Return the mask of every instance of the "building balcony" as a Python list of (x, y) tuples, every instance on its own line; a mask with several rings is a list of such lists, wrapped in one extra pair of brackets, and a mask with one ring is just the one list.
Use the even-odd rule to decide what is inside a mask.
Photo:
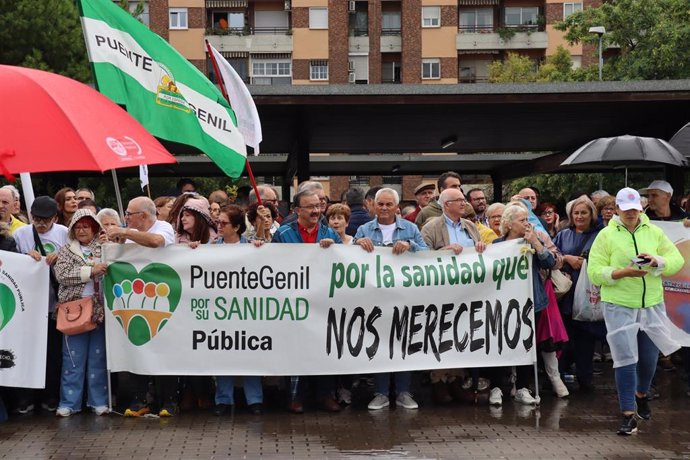
[(528, 49), (546, 49), (548, 45), (548, 38), (547, 33), (537, 26), (503, 27), (461, 27), (456, 38), (456, 44), (457, 50), (505, 50)]
[(252, 53), (291, 53), (293, 50), (293, 38), (291, 34), (291, 30), (287, 28), (247, 28), (243, 29), (206, 29), (206, 39), (217, 49), (227, 51), (244, 51)]
[(389, 53), (393, 52), (398, 53), (402, 51), (402, 40), (400, 35), (382, 35), (380, 39), (381, 48), (379, 52), (385, 53)]
[(369, 53), (369, 36), (349, 36), (349, 52), (354, 53)]

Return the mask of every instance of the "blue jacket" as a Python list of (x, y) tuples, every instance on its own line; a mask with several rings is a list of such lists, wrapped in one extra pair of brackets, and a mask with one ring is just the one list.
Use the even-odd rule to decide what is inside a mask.
[[(544, 310), (548, 304), (548, 299), (540, 272), (540, 269), (550, 269), (554, 267), (556, 263), (556, 259), (553, 253), (549, 250), (545, 248), (542, 252), (533, 254), (533, 258), (531, 266), (532, 272), (535, 313)], [(494, 244), (505, 241), (505, 237), (500, 237), (491, 242)]]
[(361, 205), (353, 205), (351, 208), (351, 215), (346, 230), (346, 234), (351, 236), (355, 236), (357, 231), (360, 226), (372, 220), (372, 218), (369, 214), (367, 210)]
[[(597, 235), (603, 227), (597, 223), (587, 231), (580, 233), (576, 232), (574, 226), (567, 227), (560, 231), (556, 236), (553, 241), (563, 255), (568, 255), (581, 256), (588, 253)], [(566, 273), (569, 273), (573, 284), (570, 291), (560, 299), (559, 303), (561, 311), (564, 315), (569, 317), (572, 313), (572, 306), (574, 298), (575, 287), (579, 278), (580, 270), (573, 270), (568, 263), (564, 263), (561, 270)]]
[[(304, 243), (298, 228), (298, 222), (296, 220), (280, 226), (273, 236), (272, 243)], [(316, 241), (318, 242), (325, 238), (333, 239), (338, 244), (342, 243), (341, 239), (335, 231), (329, 227), (319, 224)]]
[[(410, 243), (410, 252), (429, 250), (425, 243), (419, 230), (416, 225), (406, 220), (396, 216), (396, 228), (393, 234), (393, 241), (405, 240)], [(361, 238), (370, 238), (375, 246), (383, 246), (383, 234), (379, 226), (377, 218), (359, 226), (354, 239), (355, 241)]]

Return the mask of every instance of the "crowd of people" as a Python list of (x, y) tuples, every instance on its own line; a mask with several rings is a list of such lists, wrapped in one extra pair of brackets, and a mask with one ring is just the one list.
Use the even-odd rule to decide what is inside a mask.
[[(668, 355), (678, 348), (665, 332), (662, 275), (673, 275), (685, 262), (676, 248), (653, 221), (681, 221), (689, 228), (687, 201), (674, 204), (671, 184), (659, 179), (640, 191), (625, 187), (612, 196), (603, 190), (574, 194), (562, 211), (554, 203), (540, 202), (540, 191), (534, 187), (523, 188), (506, 203), (489, 203), (482, 187), (463, 191), (460, 174), (446, 171), (433, 183), (423, 182), (414, 190), (415, 204), (402, 207), (398, 191), (388, 187), (352, 188), (343, 193), (340, 201), (330, 200), (320, 182), (309, 181), (299, 184), (288, 212), (280, 213), (278, 194), (274, 188), (263, 184), (250, 192), (246, 203), (232, 202), (222, 189), (205, 196), (197, 193), (193, 180), (180, 181), (177, 196), (137, 197), (129, 202), (122, 222), (116, 210), (98, 207), (98, 199), (90, 189), (63, 188), (54, 195), (35, 198), (28, 219), (21, 213), (19, 192), (12, 186), (0, 187), (0, 251), (20, 252), (51, 267), (45, 390), (0, 389), (0, 420), (6, 403), (13, 412), (25, 415), (41, 408), (64, 418), (88, 408), (98, 415), (107, 415), (109, 382), (106, 368), (102, 279), (108, 267), (101, 259), (101, 246), (107, 243), (131, 243), (154, 249), (180, 243), (195, 248), (202, 244), (318, 244), (325, 249), (334, 244), (355, 245), (370, 253), (376, 247), (390, 247), (393, 254), (432, 250), (448, 250), (460, 256), (466, 247), (483, 253), (489, 245), (519, 239), (531, 248), (535, 321), (549, 325), (537, 334), (539, 357), (547, 386), (560, 399), (574, 391), (591, 392), (601, 362), (611, 356), (623, 421), (617, 433), (630, 434), (637, 430), (637, 418), (650, 419), (649, 400), (659, 396), (654, 386), (656, 368), (671, 370), (683, 360), (686, 372), (690, 374), (690, 350)], [(233, 410), (236, 377), (148, 376), (120, 373), (112, 377), (129, 400), (120, 402), (126, 416), (136, 417), (155, 412), (163, 418), (196, 406), (220, 416)], [(444, 369), (426, 373), (435, 405), (459, 401), (500, 405), (508, 394), (519, 404), (538, 404), (530, 365), (513, 368)], [(335, 376), (268, 378), (247, 375), (241, 378), (248, 410), (256, 415), (263, 412), (265, 386), (282, 387), (288, 411), (302, 414), (308, 395), (314, 396), (320, 409), (335, 413), (352, 402), (352, 390), (363, 381), (361, 376)], [(390, 406), (392, 397), (397, 407), (417, 410), (410, 371), (372, 374), (373, 390), (367, 409), (374, 411)], [(93, 299), (93, 330), (70, 336), (58, 333), (54, 312), (57, 304), (85, 298)], [(604, 318), (584, 322), (573, 315), (576, 285), (585, 272), (598, 291)]]

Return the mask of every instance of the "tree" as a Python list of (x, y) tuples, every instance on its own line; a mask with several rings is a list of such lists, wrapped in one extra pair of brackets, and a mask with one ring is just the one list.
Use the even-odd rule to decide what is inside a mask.
[(119, 0), (119, 6), (123, 9), (129, 12), (133, 17), (137, 19), (141, 22), (141, 16), (145, 9), (143, 0), (139, 0), (134, 6), (135, 7), (131, 9), (130, 0)]
[(571, 15), (564, 21), (555, 25), (556, 29), (566, 32), (565, 37), (570, 43), (584, 42), (598, 44), (598, 37), (588, 31), (591, 26), (604, 26), (607, 32), (604, 36), (604, 45), (619, 47), (620, 53), (607, 59), (604, 68), (605, 79), (614, 80), (653, 79), (679, 79), (690, 78), (690, 11), (687, 0), (618, 0), (614, 2), (608, 2), (597, 8), (587, 8)]
[(523, 83), (535, 81), (536, 77), (534, 67), (534, 62), (528, 57), (515, 53), (509, 52), (505, 60), (492, 62), (488, 67), (490, 83)]
[(574, 79), (573, 62), (570, 54), (563, 46), (559, 45), (555, 53), (547, 57), (544, 63), (540, 66), (536, 76), (536, 81), (541, 82), (554, 82), (571, 81)]
[(84, 82), (89, 81), (91, 77), (78, 13), (73, 0), (0, 0), (0, 44), (0, 63), (35, 68), (60, 74)]

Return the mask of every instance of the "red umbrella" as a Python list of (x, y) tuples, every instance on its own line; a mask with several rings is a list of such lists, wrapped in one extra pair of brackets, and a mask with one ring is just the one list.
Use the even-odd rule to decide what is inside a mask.
[(0, 65), (0, 99), (2, 106), (0, 113), (0, 173), (10, 178), (13, 173), (28, 172), (73, 171), (101, 171), (147, 164), (174, 163), (175, 159), (151, 134), (124, 110), (102, 94), (82, 83), (53, 73), (19, 67)]

